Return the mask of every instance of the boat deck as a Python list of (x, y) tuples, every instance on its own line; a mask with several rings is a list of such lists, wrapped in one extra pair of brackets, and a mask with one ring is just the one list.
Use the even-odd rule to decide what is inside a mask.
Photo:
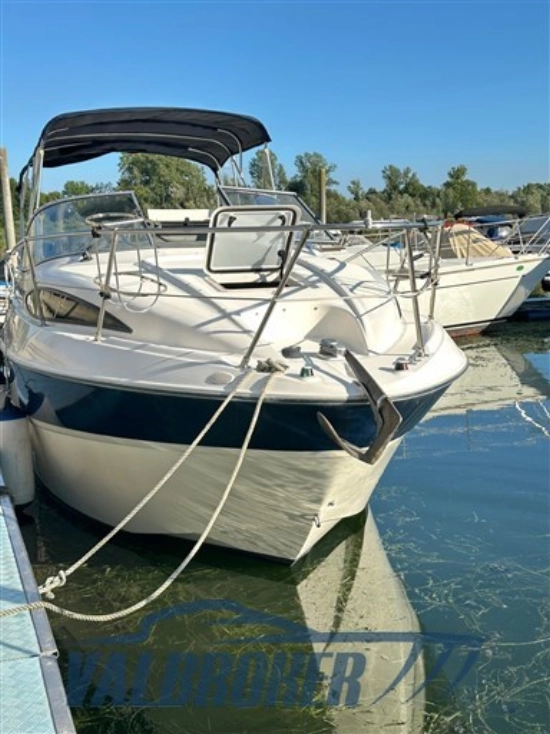
[[(0, 618), (0, 731), (5, 734), (74, 734), (75, 730), (58, 664), (58, 653), (45, 610), (37, 610)], [(38, 600), (40, 596), (10, 497), (4, 490), (4, 482), (0, 472), (0, 611)]]

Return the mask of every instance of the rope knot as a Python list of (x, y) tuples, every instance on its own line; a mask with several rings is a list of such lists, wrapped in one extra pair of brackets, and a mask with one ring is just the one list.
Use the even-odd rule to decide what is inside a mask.
[(288, 369), (288, 365), (281, 361), (277, 361), (270, 358), (265, 359), (267, 360), (258, 360), (256, 368), (257, 371), (267, 373), (284, 372)]
[(66, 581), (66, 574), (64, 570), (59, 570), (57, 574), (53, 576), (48, 577), (44, 583), (39, 588), (40, 593), (45, 595), (49, 599), (54, 599), (53, 589), (61, 587), (65, 585)]

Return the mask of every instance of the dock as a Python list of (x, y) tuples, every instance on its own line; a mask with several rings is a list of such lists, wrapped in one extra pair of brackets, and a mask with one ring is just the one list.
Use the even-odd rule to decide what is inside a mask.
[[(2, 734), (77, 734), (75, 729), (58, 663), (58, 652), (47, 615), (44, 608), (0, 618), (0, 730)], [(10, 496), (5, 492), (3, 479), (0, 472), (0, 610), (5, 610), (41, 599)]]

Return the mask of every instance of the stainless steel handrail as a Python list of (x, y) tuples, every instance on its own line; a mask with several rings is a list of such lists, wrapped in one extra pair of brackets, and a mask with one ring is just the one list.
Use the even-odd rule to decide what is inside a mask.
[[(145, 232), (151, 236), (151, 249), (156, 256), (159, 246), (154, 240), (155, 235), (162, 233), (163, 236), (178, 235), (201, 235), (219, 232), (226, 233), (228, 227), (190, 226), (167, 227), (157, 228), (152, 222), (144, 221), (143, 229), (123, 224), (119, 225), (98, 225), (95, 229), (95, 238), (107, 237), (111, 238), (104, 278), (99, 272), (99, 287), (102, 300), (99, 310), (94, 340), (101, 341), (107, 301), (113, 296), (112, 280), (116, 275), (116, 255), (121, 235)], [(290, 257), (285, 267), (281, 278), (269, 302), (265, 313), (241, 362), (241, 367), (246, 367), (257, 344), (272, 314), (278, 300), (304, 247), (309, 240), (312, 231), (332, 231), (336, 230), (357, 232), (358, 227), (357, 223), (330, 224), (308, 223), (296, 223), (289, 225), (252, 227), (248, 226), (235, 226), (230, 228), (233, 233), (246, 233), (251, 231), (266, 232), (270, 231), (299, 233), (300, 237), (299, 241), (294, 243)], [(417, 350), (420, 355), (424, 355), (424, 342), (418, 298), (412, 241), (412, 233), (419, 230), (436, 227), (437, 223), (406, 223), (400, 222), (392, 236), (398, 232), (404, 237), (413, 305), (413, 312), (417, 341)], [(27, 237), (20, 244), (24, 245), (29, 264), (28, 268), (34, 290), (38, 292), (33, 252), (30, 243), (35, 239), (44, 239)], [(37, 309), (43, 324), (45, 319), (39, 296)], [(163, 241), (161, 248), (169, 250), (171, 246)], [(139, 268), (148, 269), (143, 266), (140, 255)], [(59, 233), (58, 237), (67, 237), (67, 233)], [(50, 239), (55, 239), (55, 235), (50, 235)]]

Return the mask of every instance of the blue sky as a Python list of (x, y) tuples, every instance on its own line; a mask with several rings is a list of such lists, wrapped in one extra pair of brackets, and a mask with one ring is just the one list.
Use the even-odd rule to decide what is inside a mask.
[[(7, 148), (11, 177), (17, 177), (47, 121), (59, 113), (82, 109), (131, 106), (180, 106), (232, 111), (259, 117), (272, 135), (272, 149), (292, 176), (296, 154), (317, 151), (337, 167), (334, 175), (344, 193), (351, 179), (359, 179), (364, 187), (381, 187), (383, 166), (411, 167), (425, 184), (440, 186), (452, 166), (464, 164), (478, 185), (511, 190), (526, 183), (550, 180), (550, 25), (548, 0), (433, 2), (414, 0), (300, 2), (296, 0), (110, 1), (0, 0), (0, 146)], [(66, 180), (117, 181), (116, 159), (111, 156), (92, 163), (47, 171), (45, 190), (59, 188)]]

